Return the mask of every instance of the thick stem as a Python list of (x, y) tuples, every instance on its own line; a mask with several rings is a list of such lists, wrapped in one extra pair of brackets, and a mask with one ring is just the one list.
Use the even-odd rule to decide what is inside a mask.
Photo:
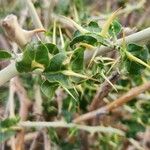
[[(150, 27), (148, 28), (147, 28), (143, 30), (133, 34), (126, 37), (125, 38), (126, 44), (134, 43), (138, 43), (139, 45), (139, 43), (148, 41), (150, 38)], [(100, 48), (96, 48), (98, 49), (97, 53), (97, 57), (99, 55), (103, 55), (111, 51), (112, 49), (108, 47), (102, 46)], [(85, 54), (84, 58), (86, 63), (88, 63), (92, 57), (94, 52), (97, 50), (89, 51), (89, 50), (85, 52)], [(120, 45), (122, 44), (122, 40), (124, 40), (122, 38), (117, 40), (117, 44)]]
[(12, 63), (2, 70), (0, 72), (0, 86), (4, 84), (5, 83), (18, 74), (18, 70), (17, 72), (15, 65), (15, 62)]

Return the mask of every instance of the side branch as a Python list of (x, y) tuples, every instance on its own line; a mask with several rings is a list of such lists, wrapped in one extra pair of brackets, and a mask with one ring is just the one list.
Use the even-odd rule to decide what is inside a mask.
[(44, 127), (62, 128), (77, 128), (77, 129), (86, 131), (92, 134), (97, 133), (95, 132), (110, 133), (116, 133), (123, 136), (124, 134), (124, 132), (118, 129), (110, 127), (98, 126), (91, 126), (93, 127), (85, 125), (80, 125), (72, 123), (68, 123), (60, 121), (54, 122), (33, 122), (27, 121), (25, 122), (20, 122), (19, 126), (28, 128), (33, 127), (39, 128)]
[(101, 115), (106, 114), (112, 110), (116, 108), (121, 106), (131, 100), (133, 100), (133, 98), (142, 93), (145, 91), (150, 89), (150, 82), (149, 82), (147, 83), (146, 83), (137, 87), (132, 88), (131, 90), (119, 98), (110, 103), (109, 104), (94, 111), (92, 111), (88, 113), (82, 115), (78, 117), (73, 120), (74, 123), (77, 123), (91, 119)]

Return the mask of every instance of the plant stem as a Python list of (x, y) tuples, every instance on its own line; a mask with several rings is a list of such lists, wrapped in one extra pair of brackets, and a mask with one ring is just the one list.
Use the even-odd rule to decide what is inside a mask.
[[(133, 43), (139, 43), (144, 41), (145, 42), (150, 39), (150, 27), (148, 28), (147, 28), (143, 30), (133, 34), (126, 37), (125, 38), (126, 44)], [(13, 77), (18, 74), (18, 73), (15, 67), (15, 63), (11, 63), (11, 64), (2, 70), (0, 72), (0, 86), (2, 85)], [(103, 55), (111, 51), (112, 49), (108, 47), (102, 46), (98, 49), (97, 55)], [(88, 63), (93, 55), (93, 53), (96, 51), (94, 50), (92, 51), (86, 51), (84, 57), (85, 62)], [(122, 40), (124, 39), (119, 39), (118, 41), (117, 39), (117, 44), (120, 45), (122, 44)]]
[[(143, 30), (133, 34), (126, 37), (125, 38), (126, 44), (134, 43), (138, 43), (139, 45), (139, 43), (148, 41), (150, 38), (150, 27), (148, 28), (147, 28)], [(112, 48), (107, 47), (103, 46), (100, 46), (102, 47), (96, 49), (92, 51), (86, 51), (84, 57), (86, 63), (88, 63), (92, 57), (94, 52), (98, 49), (96, 56), (101, 55), (103, 55), (113, 50), (112, 49)], [(120, 45), (121, 45), (123, 40), (122, 38), (117, 40), (117, 44)]]
[(15, 62), (12, 62), (12, 63), (7, 66), (7, 67), (0, 71), (0, 86), (4, 84), (9, 80), (18, 74), (18, 70), (17, 72), (15, 65)]
[(111, 133), (116, 133), (120, 135), (124, 135), (124, 132), (118, 129), (112, 128), (112, 127), (96, 126), (92, 126), (80, 125), (72, 123), (67, 123), (62, 121), (50, 122), (33, 122), (28, 121), (24, 122), (20, 122), (19, 126), (20, 125), (21, 126), (30, 128), (31, 127), (41, 128), (46, 127), (61, 128), (77, 128), (77, 129), (86, 131), (91, 133), (92, 134), (96, 132)]
[(130, 91), (126, 93), (122, 96), (110, 103), (105, 106), (95, 110), (82, 115), (78, 117), (73, 120), (74, 123), (78, 123), (84, 121), (94, 118), (95, 118), (101, 115), (106, 114), (114, 109), (119, 107), (131, 100), (138, 95), (144, 92), (145, 91), (150, 89), (150, 82), (146, 82), (148, 83), (144, 83), (144, 84), (133, 88), (129, 90)]

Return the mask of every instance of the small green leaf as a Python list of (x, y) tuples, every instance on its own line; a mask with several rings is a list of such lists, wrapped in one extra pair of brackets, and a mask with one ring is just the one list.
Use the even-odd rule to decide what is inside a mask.
[(46, 46), (46, 45), (41, 42), (38, 42), (37, 46), (36, 44), (35, 46), (35, 50), (34, 48), (35, 54), (35, 56), (34, 57), (36, 62), (37, 62), (44, 65), (45, 69), (49, 64), (49, 61), (48, 50)]
[[(129, 52), (135, 57), (136, 57), (142, 61), (146, 63), (149, 57), (148, 49), (138, 45), (134, 44), (129, 44), (127, 47), (128, 52)], [(145, 66), (129, 58), (128, 59), (128, 55), (127, 57), (126, 55), (124, 60), (125, 66), (130, 75), (136, 75), (141, 74), (141, 72), (145, 67)]]
[(59, 72), (56, 72), (52, 73), (46, 73), (44, 74), (47, 80), (52, 83), (58, 83), (63, 86), (67, 87), (71, 87), (71, 82), (70, 84), (69, 77), (68, 76), (63, 74), (64, 73)]
[(134, 56), (139, 58), (143, 60), (143, 61), (147, 61), (149, 53), (148, 54), (148, 49), (145, 48), (141, 46), (134, 44), (130, 44), (127, 46), (127, 50), (134, 55)]
[(88, 25), (86, 29), (90, 31), (91, 32), (99, 33), (101, 30), (101, 29), (98, 24), (97, 22), (93, 21), (91, 21)]
[(42, 91), (45, 95), (46, 96), (51, 99), (52, 99), (55, 93), (55, 91), (58, 87), (58, 83), (51, 83), (47, 81), (44, 81), (41, 86), (41, 89)]
[(133, 120), (123, 120), (122, 122), (126, 125), (128, 129), (126, 133), (126, 136), (129, 137), (135, 138), (137, 134), (137, 133), (141, 131), (141, 132), (145, 130), (143, 126), (139, 123), (136, 121), (132, 119)]
[(62, 66), (62, 64), (66, 58), (66, 54), (63, 52), (61, 52), (55, 55), (50, 59), (49, 66), (47, 69), (47, 71), (60, 71)]
[(8, 52), (4, 50), (0, 50), (0, 60), (4, 60), (9, 59), (12, 57), (11, 53)]
[(120, 32), (122, 27), (120, 23), (116, 20), (114, 20), (109, 29), (109, 33), (111, 36), (115, 36), (113, 35), (117, 36)]
[(16, 67), (19, 72), (28, 72), (32, 71), (37, 68), (41, 68), (43, 71), (47, 66), (48, 68), (49, 63), (49, 59), (48, 50), (46, 46), (41, 42), (36, 42), (38, 43), (31, 43), (27, 45), (23, 53), (22, 60), (17, 62), (16, 63)]
[(55, 44), (50, 43), (46, 43), (45, 45), (47, 48), (49, 52), (50, 53), (55, 55), (55, 54), (59, 53), (59, 50)]
[(20, 119), (17, 117), (15, 118), (8, 118), (4, 120), (1, 120), (0, 123), (0, 142), (3, 142), (8, 139), (15, 134), (15, 131), (14, 131), (10, 128), (14, 126), (18, 124), (16, 123), (18, 123)]
[(80, 42), (89, 44), (95, 46), (102, 45), (107, 46), (108, 44), (108, 42), (104, 39), (106, 38), (104, 38), (100, 35), (96, 33), (88, 33), (74, 37), (72, 41), (70, 43), (70, 47), (73, 48), (75, 44), (81, 43)]
[(74, 45), (81, 42), (86, 43), (92, 45), (94, 45), (97, 41), (97, 39), (89, 35), (79, 35), (81, 36), (77, 36), (70, 42), (70, 46), (72, 49)]
[(4, 129), (2, 128), (10, 128), (10, 127), (15, 125), (19, 122), (19, 118), (17, 117), (15, 118), (8, 118), (4, 120), (3, 119), (0, 123), (0, 131)]
[(82, 71), (83, 69), (84, 54), (84, 50), (86, 49), (80, 47), (80, 48), (75, 49), (71, 59), (71, 69), (76, 72)]

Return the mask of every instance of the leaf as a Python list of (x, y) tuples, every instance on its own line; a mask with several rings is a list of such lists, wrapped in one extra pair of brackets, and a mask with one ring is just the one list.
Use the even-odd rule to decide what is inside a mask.
[(70, 46), (72, 49), (74, 45), (81, 42), (86, 43), (93, 45), (97, 42), (97, 39), (89, 35), (79, 35), (81, 36), (77, 36), (70, 42)]
[(35, 57), (34, 57), (36, 62), (37, 62), (44, 65), (45, 69), (49, 64), (49, 61), (48, 50), (46, 46), (46, 45), (41, 42), (38, 42), (37, 46), (36, 44), (35, 46), (35, 50), (34, 48), (35, 53)]
[(86, 28), (88, 30), (91, 32), (93, 32), (97, 33), (101, 31), (101, 29), (98, 24), (97, 22), (93, 21), (91, 21)]
[(3, 119), (0, 123), (0, 131), (4, 129), (5, 128), (10, 128), (10, 127), (15, 125), (19, 122), (19, 118), (17, 117), (15, 118), (8, 118), (4, 120)]
[(49, 66), (47, 69), (47, 71), (50, 71), (48, 72), (53, 71), (60, 71), (63, 63), (66, 58), (66, 53), (62, 52), (59, 53), (55, 55), (50, 59)]
[(4, 60), (9, 59), (12, 57), (11, 53), (8, 52), (4, 50), (0, 50), (0, 60)]
[(55, 44), (49, 43), (45, 43), (45, 45), (47, 48), (49, 52), (50, 53), (55, 55), (55, 54), (59, 53), (59, 50)]
[(135, 138), (137, 134), (137, 133), (141, 131), (141, 132), (145, 130), (143, 126), (139, 123), (136, 121), (132, 119), (133, 120), (125, 120), (121, 121), (128, 127), (128, 129), (126, 133), (127, 138), (128, 137), (132, 137)]
[(58, 87), (58, 84), (56, 83), (51, 83), (46, 80), (46, 81), (43, 82), (41, 86), (41, 89), (45, 96), (46, 96), (51, 99), (52, 99), (55, 93), (55, 91)]
[(4, 120), (1, 120), (0, 123), (0, 142), (3, 142), (8, 139), (15, 134), (15, 131), (14, 131), (10, 128), (14, 126), (18, 124), (16, 123), (18, 123), (20, 119), (17, 117), (15, 118), (8, 118)]
[(84, 64), (83, 66), (84, 58), (84, 50), (86, 49), (82, 48), (78, 48), (76, 49), (75, 49), (70, 62), (71, 62), (71, 69), (76, 72), (82, 71), (83, 69)]
[(141, 46), (134, 44), (130, 44), (127, 46), (127, 50), (128, 50), (126, 54), (127, 54), (125, 58), (125, 66), (128, 72), (132, 75), (142, 74), (141, 73), (141, 71), (145, 68), (147, 64), (144, 62), (148, 62), (147, 61), (149, 57), (149, 54), (147, 49)]
[(95, 33), (85, 33), (87, 34), (77, 36), (73, 38), (74, 39), (70, 42), (70, 46), (72, 49), (74, 45), (81, 42), (84, 43), (85, 43), (95, 46), (102, 45), (107, 46), (108, 44), (108, 43), (102, 36)]
[(119, 34), (121, 30), (122, 27), (120, 23), (116, 20), (114, 20), (110, 26), (109, 29), (109, 34), (112, 36), (117, 36), (117, 34)]
[(28, 72), (32, 71), (37, 68), (41, 68), (43, 71), (47, 66), (48, 68), (49, 63), (49, 59), (48, 50), (46, 46), (41, 42), (36, 42), (38, 43), (31, 43), (27, 45), (23, 53), (22, 60), (17, 62), (16, 63), (16, 67), (19, 72)]
[(65, 76), (62, 72), (55, 72), (51, 73), (46, 73), (44, 74), (47, 80), (52, 83), (59, 83), (61, 86), (70, 87), (72, 86), (69, 80), (69, 78), (66, 74)]
[(23, 53), (23, 57), (21, 61), (16, 62), (16, 67), (19, 73), (20, 72), (30, 72), (31, 70), (32, 58), (34, 57), (34, 53), (33, 55), (31, 50), (31, 53), (29, 50), (25, 50)]
[(141, 46), (134, 44), (130, 44), (127, 46), (127, 50), (136, 57), (137, 57), (144, 61), (147, 61), (149, 53), (148, 54), (148, 49), (147, 49), (142, 46)]
[[(66, 92), (74, 99), (77, 100), (76, 95), (78, 95), (74, 93), (76, 92), (71, 91), (70, 88), (72, 88), (73, 85), (72, 84), (70, 80), (69, 81), (69, 76), (65, 75), (64, 74), (60, 72), (55, 72), (57, 73), (51, 73), (45, 74), (45, 76), (47, 80), (47, 81), (42, 84), (42, 90), (45, 95), (50, 98), (52, 98), (53, 95), (58, 86), (58, 84), (63, 87)], [(50, 90), (51, 88), (51, 92)]]

